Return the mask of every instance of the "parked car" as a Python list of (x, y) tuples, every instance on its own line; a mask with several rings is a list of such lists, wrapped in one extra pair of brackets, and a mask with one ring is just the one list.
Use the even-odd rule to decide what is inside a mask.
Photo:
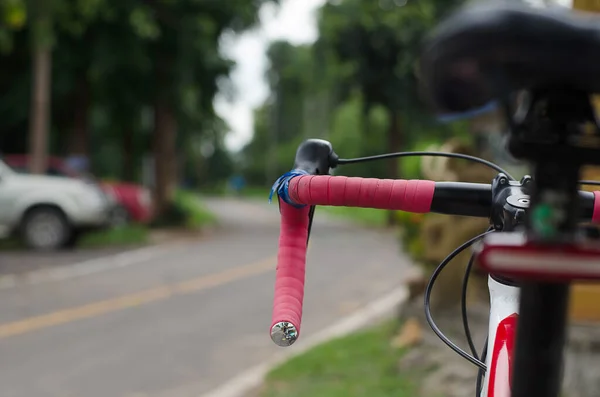
[[(114, 203), (110, 217), (112, 225), (121, 225), (131, 221), (141, 223), (147, 223), (152, 219), (153, 209), (150, 191), (146, 188), (137, 184), (120, 182), (106, 182), (97, 180), (94, 176), (79, 171), (69, 166), (64, 159), (57, 157), (50, 157), (48, 161), (47, 175), (60, 176), (73, 178), (90, 181), (97, 183), (100, 187)], [(28, 155), (7, 155), (2, 158), (8, 165), (18, 172), (28, 173)]]
[(109, 223), (109, 203), (97, 185), (76, 179), (43, 175), (29, 175), (16, 172), (0, 160), (0, 237), (5, 238), (14, 235), (19, 236), (28, 247), (38, 250), (52, 250), (75, 245), (79, 237), (85, 232), (106, 227)]

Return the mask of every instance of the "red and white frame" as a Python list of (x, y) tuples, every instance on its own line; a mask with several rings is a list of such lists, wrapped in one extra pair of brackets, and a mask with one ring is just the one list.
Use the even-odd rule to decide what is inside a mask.
[(488, 284), (491, 304), (489, 322), (488, 341), (486, 361), (487, 372), (484, 378), (483, 386), (480, 397), (511, 397), (511, 379), (514, 347), (516, 335), (519, 306), (520, 288), (514, 287), (500, 283), (488, 276)]

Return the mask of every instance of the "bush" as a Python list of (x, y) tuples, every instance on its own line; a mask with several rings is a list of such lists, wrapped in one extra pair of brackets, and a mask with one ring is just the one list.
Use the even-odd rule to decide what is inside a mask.
[(401, 211), (397, 211), (396, 216), (397, 222), (400, 228), (399, 232), (401, 241), (405, 250), (413, 259), (418, 260), (422, 259), (424, 252), (424, 247), (423, 240), (420, 238), (421, 228), (427, 214), (418, 214)]
[(194, 193), (182, 190), (177, 191), (173, 200), (168, 206), (162, 216), (155, 219), (152, 226), (157, 227), (182, 227), (190, 229), (198, 229), (216, 222), (216, 218), (204, 205), (199, 197)]

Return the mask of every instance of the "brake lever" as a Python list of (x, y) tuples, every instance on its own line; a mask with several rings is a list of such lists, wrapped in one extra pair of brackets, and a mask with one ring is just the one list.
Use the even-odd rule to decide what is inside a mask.
[[(293, 170), (285, 174), (276, 181), (273, 186), (268, 200), (271, 201), (273, 194), (277, 193), (279, 197), (289, 204), (294, 205), (289, 199), (288, 186), (289, 180), (295, 176), (302, 175), (328, 175), (332, 169), (337, 166), (339, 157), (333, 150), (331, 143), (325, 140), (319, 139), (308, 139), (299, 146), (296, 153)], [(309, 212), (309, 221), (307, 243), (308, 244), (312, 227), (315, 209), (315, 206), (311, 206)]]

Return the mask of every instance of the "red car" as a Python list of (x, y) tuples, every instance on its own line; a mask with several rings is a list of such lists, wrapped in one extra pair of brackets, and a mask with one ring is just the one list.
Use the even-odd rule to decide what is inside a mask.
[[(150, 191), (146, 188), (136, 184), (120, 182), (105, 182), (96, 180), (94, 177), (78, 171), (71, 167), (62, 159), (58, 157), (49, 157), (47, 174), (49, 175), (75, 178), (80, 179), (93, 179), (116, 204), (112, 216), (112, 223), (115, 225), (127, 223), (130, 221), (142, 223), (146, 223), (150, 221), (152, 217), (152, 203)], [(4, 155), (3, 159), (5, 163), (18, 172), (28, 172), (28, 155)]]

